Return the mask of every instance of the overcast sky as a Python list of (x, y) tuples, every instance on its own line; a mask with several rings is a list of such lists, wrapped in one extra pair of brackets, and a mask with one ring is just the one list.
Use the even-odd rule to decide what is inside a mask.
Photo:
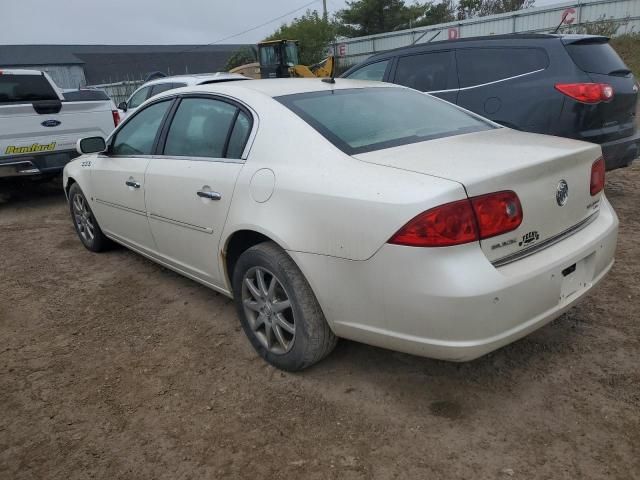
[[(307, 9), (321, 10), (323, 1), (296, 0), (1, 0), (4, 21), (0, 30), (0, 44), (183, 44), (228, 43), (255, 43), (273, 32), (279, 25), (300, 15)], [(328, 11), (332, 13), (344, 7), (346, 0), (327, 0)], [(555, 3), (559, 0), (537, 0), (536, 5), (540, 6)], [(241, 35), (235, 35), (268, 22), (268, 24)]]

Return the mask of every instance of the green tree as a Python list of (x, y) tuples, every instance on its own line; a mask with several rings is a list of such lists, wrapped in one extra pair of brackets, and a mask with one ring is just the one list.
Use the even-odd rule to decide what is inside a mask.
[(510, 12), (529, 8), (534, 5), (535, 0), (460, 0), (457, 9), (457, 16), (459, 20), (490, 15)]
[(305, 14), (298, 18), (294, 18), (290, 23), (282, 25), (271, 35), (264, 40), (286, 39), (299, 41), (299, 54), (301, 64), (310, 65), (317, 63), (327, 56), (327, 47), (333, 43), (336, 35), (336, 26), (334, 22), (327, 20), (325, 21), (319, 13), (315, 10), (308, 10)]
[(243, 47), (236, 51), (235, 51), (227, 61), (225, 66), (225, 70), (228, 71), (236, 67), (257, 61), (257, 54), (255, 48), (249, 47)]
[(456, 21), (456, 6), (453, 0), (442, 0), (441, 2), (436, 4), (432, 3), (427, 4), (427, 6), (422, 17), (415, 22), (414, 26), (425, 26)]
[(341, 10), (336, 13), (336, 19), (340, 24), (338, 33), (348, 36), (361, 36), (387, 32), (400, 29), (405, 26), (409, 26), (412, 22), (423, 16), (426, 9), (426, 4), (415, 4), (407, 6), (403, 0), (351, 0), (346, 2), (347, 8)]
[(347, 2), (347, 8), (337, 12), (336, 18), (339, 23), (338, 29), (340, 34), (347, 36), (357, 36), (368, 35), (453, 21), (456, 19), (456, 6), (453, 0), (440, 0), (438, 4), (433, 1), (408, 3), (402, 0), (352, 0)]

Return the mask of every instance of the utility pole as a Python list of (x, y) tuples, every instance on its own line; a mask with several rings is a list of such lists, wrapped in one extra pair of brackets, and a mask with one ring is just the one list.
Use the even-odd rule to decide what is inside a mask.
[(323, 19), (326, 24), (328, 20), (327, 5), (327, 0), (323, 0)]

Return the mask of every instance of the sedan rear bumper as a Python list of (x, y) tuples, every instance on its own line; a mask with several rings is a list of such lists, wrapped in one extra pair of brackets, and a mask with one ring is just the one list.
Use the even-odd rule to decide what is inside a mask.
[(382, 347), (417, 355), (455, 361), (471, 360), (516, 340), (555, 319), (582, 299), (605, 275), (612, 266), (616, 246), (618, 219), (603, 195), (600, 213), (595, 221), (573, 235), (533, 255), (496, 269), (487, 259), (477, 244), (432, 249), (385, 245), (369, 260), (359, 262), (297, 252), (290, 252), (309, 281), (333, 330), (338, 336)]

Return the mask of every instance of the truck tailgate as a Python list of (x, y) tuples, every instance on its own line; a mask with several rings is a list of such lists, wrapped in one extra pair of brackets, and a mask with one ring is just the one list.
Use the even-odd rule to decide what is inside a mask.
[(0, 105), (0, 158), (41, 153), (74, 150), (76, 142), (80, 137), (97, 136), (107, 137), (114, 128), (110, 102), (106, 101), (88, 101), (86, 102), (63, 102), (61, 110), (57, 113), (37, 113), (32, 104)]

